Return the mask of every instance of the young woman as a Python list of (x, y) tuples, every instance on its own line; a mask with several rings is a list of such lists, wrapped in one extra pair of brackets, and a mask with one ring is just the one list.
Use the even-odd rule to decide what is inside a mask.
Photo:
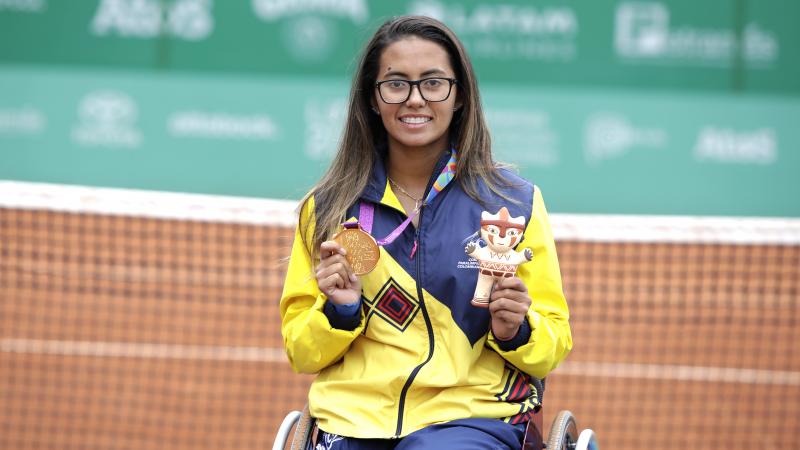
[[(543, 378), (562, 361), (573, 345), (555, 248), (541, 194), (534, 186), (494, 162), (472, 65), (460, 41), (445, 25), (428, 17), (406, 16), (383, 23), (367, 45), (354, 77), (347, 121), (339, 150), (328, 172), (304, 199), (281, 302), (282, 332), (290, 364), (298, 372), (318, 374), (309, 391), (309, 409), (323, 432), (316, 448), (327, 449), (519, 448), (526, 422), (539, 403), (532, 378)], [(471, 304), (480, 268), (464, 251), (476, 238), (483, 210), (495, 215), (504, 206), (512, 218), (525, 218), (518, 250), (532, 256), (531, 261), (519, 266), (516, 275), (500, 279), (494, 286), (486, 309)], [(357, 222), (381, 243), (378, 265), (366, 275), (356, 276), (344, 248), (332, 239), (345, 222)], [(502, 218), (491, 222), (504, 234)]]

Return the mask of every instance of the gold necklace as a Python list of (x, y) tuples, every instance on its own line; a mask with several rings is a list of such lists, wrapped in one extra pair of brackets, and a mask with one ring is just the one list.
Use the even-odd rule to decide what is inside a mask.
[(418, 211), (423, 204), (423, 198), (417, 198), (408, 193), (408, 192), (397, 183), (389, 177), (387, 175), (387, 178), (393, 187), (395, 187), (403, 194), (414, 201), (415, 203), (414, 207), (414, 211)]

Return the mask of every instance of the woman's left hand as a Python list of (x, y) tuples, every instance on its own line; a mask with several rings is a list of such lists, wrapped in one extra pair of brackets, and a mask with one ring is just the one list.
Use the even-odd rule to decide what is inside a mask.
[(491, 331), (498, 340), (509, 340), (515, 337), (522, 323), (526, 316), (532, 302), (528, 294), (527, 288), (520, 278), (515, 277), (504, 278), (497, 282), (492, 293), (489, 308), (491, 319)]

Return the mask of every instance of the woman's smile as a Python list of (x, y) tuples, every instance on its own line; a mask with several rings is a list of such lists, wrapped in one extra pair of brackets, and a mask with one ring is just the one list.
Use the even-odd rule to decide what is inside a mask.
[(417, 129), (422, 128), (431, 122), (434, 119), (430, 116), (424, 115), (402, 115), (399, 119), (407, 128), (412, 129)]

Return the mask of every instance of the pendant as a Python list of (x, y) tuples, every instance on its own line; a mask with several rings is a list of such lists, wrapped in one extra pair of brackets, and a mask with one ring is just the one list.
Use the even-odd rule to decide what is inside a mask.
[(380, 250), (374, 238), (369, 234), (363, 230), (357, 222), (350, 222), (343, 224), (345, 228), (332, 237), (339, 244), (347, 251), (345, 256), (353, 271), (358, 276), (362, 276), (372, 271), (377, 265), (380, 255)]

